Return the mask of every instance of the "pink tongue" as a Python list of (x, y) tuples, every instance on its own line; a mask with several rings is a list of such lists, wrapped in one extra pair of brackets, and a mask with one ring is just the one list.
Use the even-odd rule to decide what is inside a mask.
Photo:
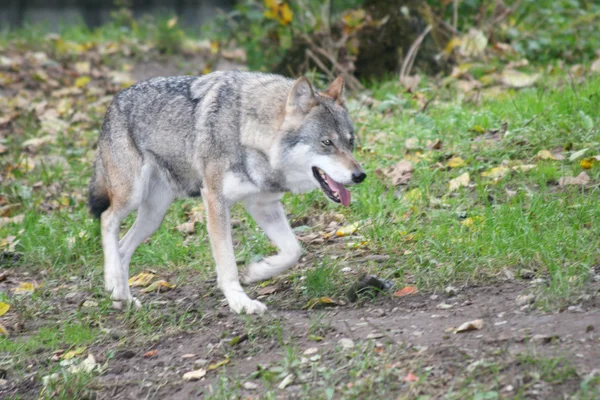
[(351, 195), (349, 191), (341, 184), (335, 181), (328, 176), (326, 174), (327, 182), (328, 184), (331, 189), (338, 194), (341, 202), (344, 206), (348, 206), (350, 203), (351, 199)]

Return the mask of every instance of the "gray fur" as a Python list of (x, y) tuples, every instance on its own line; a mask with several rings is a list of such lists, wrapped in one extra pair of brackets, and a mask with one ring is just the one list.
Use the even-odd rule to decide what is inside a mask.
[[(210, 233), (214, 253), (218, 247), (224, 255), (215, 255), (219, 273), (229, 250), (224, 241), (227, 228), (229, 208), (234, 201), (245, 201), (256, 216), (272, 231), (283, 231), (288, 223), (281, 220), (284, 211), (262, 214), (260, 206), (276, 207), (283, 191), (301, 192), (317, 188), (318, 184), (310, 175), (311, 157), (335, 166), (329, 174), (338, 174), (345, 184), (351, 184), (349, 174), (363, 171), (352, 156), (353, 125), (341, 99), (341, 89), (337, 88), (338, 98), (332, 98), (329, 92), (315, 93), (306, 79), (295, 81), (277, 75), (243, 72), (216, 72), (202, 77), (160, 77), (138, 83), (118, 94), (108, 108), (99, 140), (99, 149), (95, 172), (90, 185), (90, 204), (95, 215), (102, 215), (105, 252), (105, 262), (105, 274), (117, 276), (117, 270), (127, 275), (129, 259), (143, 236), (149, 236), (158, 226), (170, 202), (177, 197), (190, 197), (211, 193), (210, 199), (205, 199), (206, 207), (217, 210), (212, 218), (220, 220)], [(119, 242), (120, 261), (111, 255), (114, 245), (115, 226), (130, 212), (138, 208), (159, 218), (148, 227), (140, 220), (136, 229)], [(106, 278), (107, 290), (112, 291), (114, 300), (131, 300), (129, 289), (123, 287), (122, 278)], [(226, 284), (219, 283), (235, 311), (260, 312), (243, 299), (235, 299), (227, 294)], [(298, 247), (288, 231), (284, 233), (289, 240), (281, 242), (281, 247), (296, 254)], [(324, 137), (333, 140), (333, 146), (323, 146)], [(279, 259), (280, 264), (289, 267), (290, 260)], [(234, 307), (231, 303), (238, 300), (241, 305)], [(232, 282), (237, 279), (237, 272), (230, 278)], [(272, 199), (265, 194), (280, 196)]]

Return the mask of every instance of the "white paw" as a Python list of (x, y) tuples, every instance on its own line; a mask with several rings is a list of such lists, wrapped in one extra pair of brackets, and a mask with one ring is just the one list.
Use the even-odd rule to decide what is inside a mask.
[(127, 299), (123, 300), (113, 300), (113, 304), (112, 305), (113, 309), (122, 310), (128, 306), (132, 306), (136, 308), (136, 309), (140, 309), (142, 306), (141, 302), (135, 297), (131, 296)]
[(258, 301), (250, 299), (244, 292), (234, 291), (229, 291), (225, 293), (225, 295), (227, 300), (230, 308), (236, 313), (241, 314), (241, 313), (252, 314), (260, 314), (264, 313), (267, 309), (266, 305)]

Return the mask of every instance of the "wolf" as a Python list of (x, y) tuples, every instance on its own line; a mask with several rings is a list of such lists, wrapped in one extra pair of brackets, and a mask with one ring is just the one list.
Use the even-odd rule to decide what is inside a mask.
[[(347, 186), (362, 182), (367, 176), (353, 155), (355, 135), (352, 122), (344, 103), (344, 78), (339, 76), (325, 91), (317, 92), (305, 76), (295, 80), (272, 74), (231, 71), (212, 73), (202, 76), (159, 77), (140, 82), (118, 93), (108, 107), (99, 137), (97, 156), (89, 189), (89, 203), (92, 214), (100, 219), (104, 264), (105, 289), (110, 293), (115, 309), (130, 304), (140, 307), (140, 301), (133, 297), (128, 286), (130, 260), (137, 247), (158, 229), (171, 203), (180, 197), (201, 197), (205, 207), (207, 228), (217, 274), (217, 282), (231, 310), (237, 313), (263, 313), (267, 306), (245, 294), (241, 285), (267, 279), (293, 266), (301, 257), (302, 249), (289, 225), (281, 201), (285, 192), (302, 193), (319, 188), (329, 200), (347, 207), (352, 199)], [(280, 251), (276, 254), (250, 264), (239, 277), (231, 236), (230, 209), (235, 202), (243, 202), (247, 211)], [(127, 215), (137, 210), (136, 221), (119, 241), (120, 224)]]

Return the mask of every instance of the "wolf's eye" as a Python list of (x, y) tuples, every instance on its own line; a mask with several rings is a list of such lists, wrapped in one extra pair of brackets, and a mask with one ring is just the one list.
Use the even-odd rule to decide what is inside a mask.
[(331, 146), (333, 144), (331, 140), (327, 139), (325, 140), (324, 141), (323, 139), (322, 144), (326, 146)]

